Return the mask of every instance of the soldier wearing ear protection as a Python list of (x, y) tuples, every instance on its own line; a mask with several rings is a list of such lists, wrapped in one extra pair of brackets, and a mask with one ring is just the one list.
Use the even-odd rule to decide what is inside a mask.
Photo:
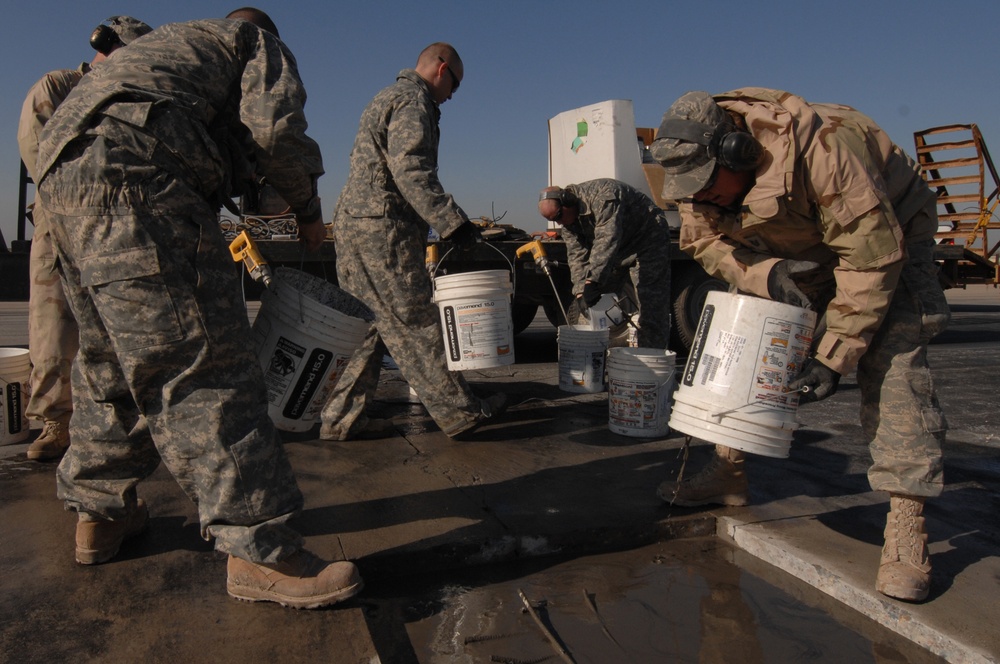
[(94, 29), (89, 40), (93, 49), (107, 57), (116, 49), (124, 46), (153, 29), (143, 22), (129, 16), (111, 16)]
[[(929, 570), (921, 511), (924, 499), (941, 493), (943, 481), (942, 447), (947, 426), (935, 394), (926, 355), (927, 343), (948, 323), (949, 311), (932, 258), (933, 237), (937, 227), (936, 198), (921, 176), (919, 167), (868, 117), (848, 106), (811, 103), (781, 90), (746, 88), (714, 96), (701, 91), (684, 94), (667, 110), (650, 152), (666, 168), (663, 197), (681, 200), (681, 248), (697, 260), (707, 272), (736, 286), (740, 291), (816, 309), (826, 322), (802, 371), (786, 388), (802, 392), (800, 403), (832, 396), (841, 377), (856, 370), (862, 397), (861, 421), (874, 462), (867, 475), (873, 489), (891, 493), (891, 509), (876, 589), (889, 596), (918, 602), (928, 596)], [(680, 485), (666, 481), (660, 488), (660, 497), (681, 505), (746, 504), (749, 498), (742, 451), (720, 445), (708, 468)]]
[(589, 308), (598, 302), (603, 292), (612, 292), (621, 272), (627, 269), (635, 286), (639, 310), (638, 344), (648, 348), (667, 348), (670, 326), (670, 241), (668, 225), (663, 212), (649, 197), (627, 184), (613, 179), (597, 179), (563, 187), (549, 187), (540, 191), (538, 208), (541, 215), (562, 225), (561, 235), (565, 243), (577, 308), (581, 302)]
[[(26, 413), (29, 419), (43, 422), (43, 431), (26, 450), (29, 459), (42, 461), (61, 458), (69, 444), (68, 424), (72, 409), (72, 392), (70, 386), (70, 368), (77, 351), (78, 329), (55, 269), (55, 255), (45, 211), (36, 199), (32, 214), (34, 225), (29, 261), (30, 290), (29, 307), (29, 350), (32, 362), (32, 371), (29, 379), (30, 395)], [(18, 142), (22, 160), (30, 176), (35, 179), (38, 175), (36, 166), (40, 136), (43, 128), (58, 107), (91, 68), (91, 64), (84, 62), (76, 69), (62, 69), (49, 72), (31, 87), (23, 103), (18, 129)], [(130, 17), (118, 16), (108, 20), (121, 29), (125, 40), (129, 41), (152, 30), (147, 24)], [(90, 37), (93, 46), (95, 34), (102, 28), (113, 36), (118, 47), (124, 43), (110, 25), (103, 25)], [(117, 47), (104, 37), (100, 40), (103, 49), (94, 48), (106, 56)]]

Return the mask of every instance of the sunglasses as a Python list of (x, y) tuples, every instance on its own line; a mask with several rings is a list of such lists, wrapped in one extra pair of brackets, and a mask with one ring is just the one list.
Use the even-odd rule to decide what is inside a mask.
[(438, 56), (439, 61), (446, 64), (446, 68), (451, 78), (452, 83), (452, 87), (451, 91), (453, 95), (459, 88), (460, 82), (458, 78), (453, 71), (450, 66), (444, 58)]

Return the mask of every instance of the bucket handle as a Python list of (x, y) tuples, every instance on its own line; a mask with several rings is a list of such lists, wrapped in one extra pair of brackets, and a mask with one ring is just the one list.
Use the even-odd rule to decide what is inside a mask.
[[(510, 267), (511, 273), (512, 299), (514, 291), (516, 293), (516, 272), (513, 264), (501, 250), (485, 240), (484, 244), (498, 253)], [(435, 288), (435, 281), (436, 274), (441, 264), (455, 248), (453, 244), (445, 253), (437, 263), (431, 273), (431, 278), (432, 288)]]
[[(738, 406), (721, 411), (713, 411), (708, 413), (709, 416), (717, 421), (721, 421), (722, 417), (752, 405), (756, 405), (762, 400), (756, 400)], [(783, 394), (791, 394), (806, 391), (801, 389), (782, 393)], [(769, 400), (776, 401), (776, 398), (765, 398), (761, 401), (767, 401)]]

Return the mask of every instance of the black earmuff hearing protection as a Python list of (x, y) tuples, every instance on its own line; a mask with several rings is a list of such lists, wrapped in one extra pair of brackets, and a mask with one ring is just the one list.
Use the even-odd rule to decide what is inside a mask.
[(559, 190), (547, 191), (540, 192), (539, 200), (540, 202), (546, 200), (557, 200), (560, 206), (576, 207), (578, 201), (577, 197), (571, 192), (565, 189), (557, 189)]
[(737, 129), (733, 123), (727, 121), (714, 126), (696, 121), (675, 119), (670, 118), (663, 121), (656, 135), (657, 140), (667, 138), (683, 140), (706, 146), (709, 156), (718, 160), (720, 164), (734, 171), (746, 171), (755, 169), (760, 163), (765, 153), (762, 145), (748, 132)]
[(90, 38), (90, 45), (98, 52), (107, 56), (116, 48), (124, 45), (119, 36), (111, 26), (102, 23), (94, 29)]

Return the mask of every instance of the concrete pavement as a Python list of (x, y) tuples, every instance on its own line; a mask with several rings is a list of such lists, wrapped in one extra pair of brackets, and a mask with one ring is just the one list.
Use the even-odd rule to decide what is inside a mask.
[[(476, 388), (506, 390), (513, 405), (501, 420), (482, 429), (472, 442), (453, 442), (438, 431), (419, 407), (405, 403), (406, 385), (390, 371), (384, 376), (379, 409), (396, 424), (397, 435), (384, 440), (328, 443), (307, 435), (289, 435), (286, 446), (306, 497), (306, 509), (297, 522), (312, 550), (325, 557), (355, 559), (369, 581), (411, 577), (427, 571), (505, 562), (556, 553), (573, 555), (630, 548), (656, 540), (719, 533), (745, 552), (742, 563), (768, 579), (791, 574), (951, 662), (1000, 662), (1000, 634), (995, 628), (1000, 602), (1000, 413), (996, 396), (1000, 378), (1000, 303), (956, 304), (955, 324), (930, 351), (935, 380), (950, 423), (945, 494), (926, 508), (934, 569), (931, 599), (919, 606), (893, 601), (873, 591), (888, 497), (870, 492), (865, 475), (869, 460), (858, 422), (858, 393), (853, 377), (846, 377), (834, 398), (801, 409), (790, 459), (753, 458), (748, 463), (753, 505), (747, 508), (689, 509), (664, 506), (654, 493), (659, 482), (677, 475), (684, 438), (677, 434), (651, 441), (609, 433), (605, 394), (575, 395), (560, 391), (554, 361), (520, 362), (523, 356), (554, 357), (554, 331), (537, 324), (517, 340), (518, 365), (465, 373)], [(150, 531), (127, 545), (114, 563), (85, 569), (72, 563), (74, 515), (63, 512), (54, 495), (54, 465), (28, 462), (18, 444), (0, 448), (0, 647), (14, 661), (47, 661), (78, 656), (108, 661), (242, 658), (247, 661), (315, 659), (378, 661), (379, 646), (368, 631), (362, 596), (338, 609), (311, 613), (236, 602), (225, 595), (225, 559), (199, 538), (195, 509), (162, 467), (138, 489), (151, 508)], [(687, 474), (706, 460), (711, 446), (693, 441)]]

